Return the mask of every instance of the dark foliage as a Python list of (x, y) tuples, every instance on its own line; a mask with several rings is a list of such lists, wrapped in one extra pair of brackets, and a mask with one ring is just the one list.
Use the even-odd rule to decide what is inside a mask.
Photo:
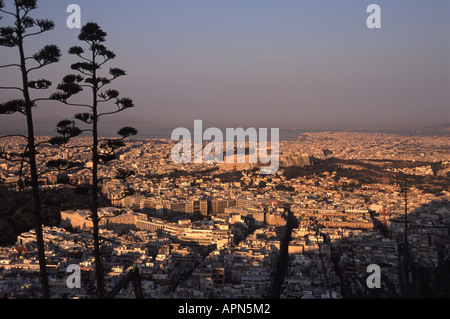
[[(20, 233), (34, 229), (34, 217), (31, 192), (27, 191), (17, 191), (9, 190), (5, 187), (0, 187), (0, 245), (12, 245), (16, 242), (17, 237)], [(42, 220), (44, 225), (49, 226), (59, 226), (60, 222), (60, 210), (78, 209), (83, 208), (88, 199), (85, 194), (79, 194), (75, 193), (70, 189), (64, 189), (47, 190), (42, 201)]]

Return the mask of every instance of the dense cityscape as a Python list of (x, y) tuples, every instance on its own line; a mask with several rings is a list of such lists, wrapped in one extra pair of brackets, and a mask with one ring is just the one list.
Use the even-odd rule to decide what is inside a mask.
[[(101, 180), (100, 228), (106, 292), (108, 297), (135, 298), (137, 290), (147, 299), (319, 299), (429, 297), (449, 296), (450, 216), (449, 187), (450, 157), (448, 136), (431, 136), (346, 132), (311, 132), (280, 143), (280, 170), (274, 175), (260, 175), (258, 164), (176, 164), (171, 161), (171, 151), (175, 141), (130, 139), (118, 152), (117, 160), (104, 165), (99, 173)], [(83, 202), (82, 185), (90, 183), (91, 154), (84, 146), (90, 139), (79, 137), (63, 148), (46, 144), (37, 155), (38, 163), (61, 158), (79, 162), (83, 168), (72, 171), (49, 171), (45, 164), (39, 167), (41, 189), (45, 196), (61, 196), (64, 191), (70, 194), (64, 205), (49, 211), (43, 231), (52, 298), (95, 298), (95, 290), (92, 227), (88, 202)], [(40, 298), (40, 289), (36, 237), (32, 227), (14, 233), (7, 219), (7, 207), (11, 216), (17, 214), (22, 200), (12, 202), (21, 170), (20, 164), (2, 160), (0, 164), (0, 179), (3, 183), (0, 226), (4, 235), (0, 252), (0, 298)], [(380, 265), (381, 287), (373, 288), (367, 286), (368, 265)], [(81, 288), (68, 287), (69, 265), (78, 265), (81, 270)], [(20, 139), (12, 137), (2, 141), (2, 149), (19, 153), (23, 145)], [(134, 176), (124, 179), (115, 178), (117, 170), (133, 170)], [(39, 137), (36, 142), (45, 142), (49, 138)]]
[[(307, 308), (322, 316), (355, 313), (365, 315), (395, 309), (397, 301), (413, 300), (401, 311), (421, 309), (420, 301), (450, 299), (450, 125), (449, 120), (450, 82), (449, 1), (379, 1), (372, 3), (341, 1), (148, 1), (131, 4), (121, 1), (90, 1), (0, 0), (0, 302), (20, 314), (91, 316), (142, 314), (135, 306), (143, 305), (142, 315), (174, 317), (266, 317), (310, 315)], [(364, 303), (382, 300), (382, 307)], [(355, 300), (358, 308), (346, 303)]]

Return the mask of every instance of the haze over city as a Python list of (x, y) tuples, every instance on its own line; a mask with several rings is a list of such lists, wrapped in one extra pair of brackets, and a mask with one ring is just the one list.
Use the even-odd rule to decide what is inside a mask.
[[(146, 299), (156, 301), (143, 307), (168, 315), (269, 314), (305, 312), (303, 299), (450, 299), (450, 54), (449, 0), (407, 0), (367, 2), (344, 0), (228, 1), (188, 0), (129, 2), (100, 0), (96, 1), (0, 0), (0, 299)], [(335, 306), (318, 309), (323, 316), (324, 309), (336, 314)], [(292, 302), (279, 304), (281, 298)]]
[[(381, 8), (381, 29), (369, 29), (366, 24), (368, 2), (342, 1), (223, 1), (172, 1), (120, 2), (79, 0), (82, 24), (94, 20), (108, 33), (107, 44), (118, 56), (114, 63), (127, 71), (128, 76), (113, 84), (121, 93), (134, 99), (136, 108), (116, 119), (109, 119), (101, 124), (104, 135), (113, 134), (119, 121), (125, 121), (138, 128), (143, 137), (162, 132), (168, 134), (177, 127), (192, 127), (194, 119), (201, 119), (210, 127), (276, 127), (284, 129), (338, 130), (347, 129), (359, 130), (418, 129), (448, 123), (450, 92), (450, 30), (446, 27), (450, 13), (449, 1), (394, 1), (376, 1)], [(38, 48), (45, 43), (58, 45), (64, 54), (61, 61), (42, 72), (53, 82), (53, 88), (43, 93), (50, 94), (65, 74), (70, 73), (70, 64), (74, 59), (67, 54), (67, 49), (77, 41), (78, 29), (70, 29), (66, 26), (68, 1), (40, 1), (36, 16), (55, 20), (55, 30), (29, 40)], [(41, 103), (35, 115), (37, 134), (53, 135), (56, 122), (72, 116), (73, 110), (56, 103)], [(23, 118), (0, 119), (2, 133), (14, 132)], [(1, 53), (0, 64), (14, 63), (17, 55)], [(19, 74), (0, 72), (0, 85), (5, 84)], [(3, 91), (5, 99), (14, 97), (14, 91)]]

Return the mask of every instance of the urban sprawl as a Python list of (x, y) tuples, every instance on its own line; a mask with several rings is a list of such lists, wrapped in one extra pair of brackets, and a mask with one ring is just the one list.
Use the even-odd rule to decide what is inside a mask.
[[(375, 133), (337, 132), (303, 133), (297, 138), (280, 142), (280, 170), (274, 175), (260, 175), (258, 164), (230, 164), (210, 163), (174, 164), (170, 155), (175, 142), (170, 140), (131, 140), (118, 152), (117, 160), (103, 166), (100, 172), (102, 193), (105, 199), (100, 210), (100, 220), (106, 291), (112, 291), (128, 274), (138, 272), (144, 297), (153, 299), (198, 298), (281, 298), (285, 299), (362, 297), (376, 294), (387, 297), (401, 296), (404, 291), (401, 269), (402, 257), (401, 249), (406, 230), (410, 253), (410, 269), (423, 269), (429, 277), (411, 275), (410, 279), (418, 288), (422, 277), (431, 282), (436, 279), (436, 269), (443, 266), (450, 255), (450, 204), (449, 200), (450, 144), (448, 136), (407, 136)], [(59, 212), (59, 224), (44, 226), (47, 264), (52, 298), (95, 298), (93, 243), (89, 208), (75, 207)], [(38, 298), (40, 294), (39, 267), (34, 229), (16, 235), (16, 244), (0, 246), (0, 298)], [(61, 158), (83, 163), (85, 169), (75, 171), (47, 172), (44, 164), (40, 168), (42, 190), (73, 189), (90, 182), (90, 154), (87, 148), (69, 147), (65, 149), (48, 145), (38, 153), (38, 163)], [(21, 164), (0, 160), (0, 177), (12, 192), (16, 184)], [(381, 288), (373, 289), (366, 286), (367, 267), (373, 264), (380, 265), (382, 275)], [(69, 265), (79, 265), (83, 282), (80, 289), (70, 288), (67, 283)], [(2, 141), (4, 149), (19, 153), (22, 146), (18, 137)], [(116, 293), (116, 298), (135, 298), (131, 282)], [(125, 180), (114, 178), (118, 169), (134, 170), (135, 175)], [(89, 144), (89, 138), (76, 138), (71, 146)], [(402, 188), (403, 179), (398, 176), (407, 176), (408, 185)], [(405, 203), (408, 221), (405, 228)]]

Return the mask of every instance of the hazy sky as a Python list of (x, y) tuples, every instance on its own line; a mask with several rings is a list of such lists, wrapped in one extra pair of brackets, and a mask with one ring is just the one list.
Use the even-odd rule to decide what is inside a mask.
[[(108, 34), (106, 45), (119, 56), (107, 66), (124, 68), (129, 75), (116, 81), (111, 87), (119, 90), (122, 96), (134, 98), (136, 108), (103, 120), (104, 131), (126, 125), (136, 126), (144, 134), (153, 130), (192, 126), (195, 119), (201, 119), (207, 127), (265, 127), (327, 129), (357, 129), (412, 128), (450, 122), (450, 0), (305, 0), (167, 0), (149, 1), (81, 0), (59, 1), (41, 0), (32, 17), (53, 19), (57, 25), (56, 29), (32, 40), (27, 46), (31, 54), (45, 44), (57, 44), (65, 54), (60, 63), (34, 75), (38, 78), (47, 77), (55, 84), (44, 96), (52, 93), (64, 74), (71, 73), (70, 64), (76, 60), (66, 53), (71, 45), (82, 45), (77, 39), (79, 30), (66, 28), (67, 6), (73, 2), (81, 6), (83, 24), (95, 20)], [(36, 110), (36, 129), (46, 134), (60, 120), (83, 110), (70, 108), (58, 103), (43, 103)], [(366, 7), (374, 2), (381, 7), (381, 29), (368, 29)], [(20, 126), (21, 117), (0, 116), (0, 133)], [(0, 64), (17, 62), (17, 51), (0, 47)], [(0, 69), (0, 86), (19, 80), (12, 70)], [(0, 103), (15, 96), (11, 91), (0, 91)], [(4, 0), (9, 8), (12, 1)], [(4, 25), (8, 20), (2, 19), (0, 25)]]

